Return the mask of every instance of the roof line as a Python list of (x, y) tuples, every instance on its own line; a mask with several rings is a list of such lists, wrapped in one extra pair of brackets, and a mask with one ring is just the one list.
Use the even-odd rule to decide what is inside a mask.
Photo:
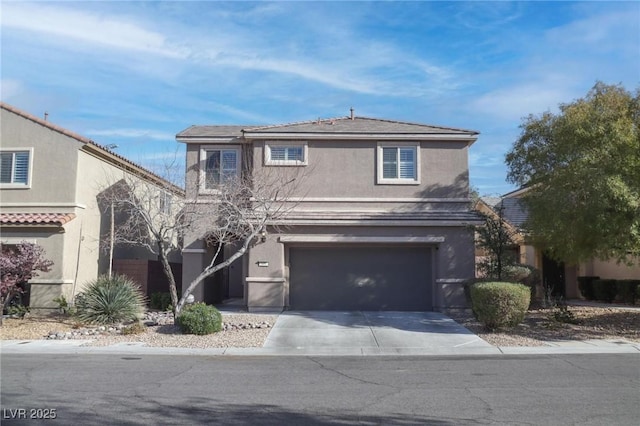
[(421, 123), (417, 123), (405, 121), (385, 119), (370, 117), (358, 116), (354, 116), (353, 119), (349, 116), (340, 116), (342, 117), (327, 118), (323, 119), (319, 118), (315, 120), (308, 120), (288, 123), (280, 124), (276, 124), (251, 128), (241, 130), (244, 132), (259, 131), (274, 128), (300, 125), (307, 124), (316, 124), (329, 123), (340, 120), (355, 120), (362, 119), (390, 123), (403, 124), (424, 127), (470, 133), (475, 134), (479, 134), (479, 132), (474, 130), (456, 128), (436, 125), (432, 125)]
[(112, 151), (92, 140), (67, 129), (44, 120), (8, 104), (4, 102), (0, 102), (0, 108), (4, 109), (10, 112), (22, 117), (35, 123), (85, 144), (90, 145), (98, 149), (103, 154), (114, 157), (115, 161), (111, 161), (113, 164), (119, 162), (126, 166), (133, 166), (137, 171), (148, 175), (154, 179), (159, 181), (171, 188), (174, 192), (185, 193), (183, 189), (163, 178), (155, 173), (128, 159)]

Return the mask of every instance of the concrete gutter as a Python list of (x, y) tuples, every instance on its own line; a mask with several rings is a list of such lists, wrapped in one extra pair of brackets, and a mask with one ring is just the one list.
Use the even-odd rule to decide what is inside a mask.
[(0, 343), (1, 354), (103, 354), (126, 355), (171, 355), (212, 356), (448, 356), (537, 355), (582, 354), (640, 354), (640, 344), (618, 340), (592, 340), (548, 343), (548, 346), (525, 347), (480, 347), (436, 348), (431, 349), (406, 347), (398, 348), (377, 348), (363, 347), (341, 348), (212, 348), (203, 349), (183, 348), (148, 347), (141, 343), (121, 343), (108, 346), (82, 346), (92, 340), (74, 340), (58, 341), (36, 340), (5, 340)]

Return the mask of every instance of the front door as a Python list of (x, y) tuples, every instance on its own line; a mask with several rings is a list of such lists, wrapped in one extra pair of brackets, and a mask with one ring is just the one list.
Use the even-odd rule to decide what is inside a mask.
[(564, 262), (558, 262), (545, 253), (543, 256), (542, 275), (543, 279), (543, 284), (545, 291), (550, 290), (553, 297), (565, 297), (565, 284), (566, 280), (565, 273), (565, 267)]

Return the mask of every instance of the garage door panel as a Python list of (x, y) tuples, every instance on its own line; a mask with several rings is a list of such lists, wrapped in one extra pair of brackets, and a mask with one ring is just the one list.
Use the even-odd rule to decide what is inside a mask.
[(431, 282), (430, 249), (414, 247), (409, 248), (391, 247), (357, 247), (311, 248), (298, 247), (290, 249), (289, 261), (290, 269), (290, 305), (292, 309), (312, 310), (431, 310)]

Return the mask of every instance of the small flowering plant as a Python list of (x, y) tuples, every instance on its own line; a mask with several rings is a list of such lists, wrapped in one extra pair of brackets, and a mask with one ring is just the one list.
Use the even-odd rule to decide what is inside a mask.
[(27, 282), (32, 278), (38, 276), (38, 272), (49, 272), (53, 263), (45, 258), (45, 250), (37, 244), (24, 241), (16, 245), (0, 244), (0, 301), (3, 311), (8, 303), (15, 295), (23, 292), (21, 285)]

